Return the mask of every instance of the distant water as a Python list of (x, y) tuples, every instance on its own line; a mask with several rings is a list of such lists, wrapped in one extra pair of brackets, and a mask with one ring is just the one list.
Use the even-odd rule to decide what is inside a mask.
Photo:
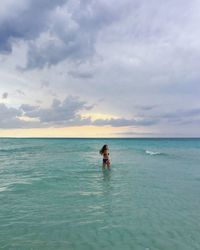
[[(78, 250), (193, 250), (200, 250), (200, 139), (194, 139), (0, 139), (0, 249), (14, 249), (25, 250), (34, 249), (49, 250), (53, 249)], [(105, 143), (109, 144), (112, 161), (112, 170), (101, 171), (101, 157), (98, 152), (101, 147)]]

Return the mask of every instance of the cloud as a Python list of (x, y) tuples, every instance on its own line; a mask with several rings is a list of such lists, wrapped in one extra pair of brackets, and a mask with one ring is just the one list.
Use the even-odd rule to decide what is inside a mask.
[(38, 37), (41, 32), (47, 29), (48, 25), (47, 21), (49, 13), (57, 6), (66, 2), (62, 0), (54, 0), (50, 1), (46, 0), (42, 1), (36, 0), (24, 1), (26, 0), (19, 0), (17, 4), (14, 0), (9, 1), (3, 0), (0, 5), (2, 11), (0, 21), (0, 50), (3, 52), (11, 52), (12, 48), (12, 42), (19, 39), (28, 40), (34, 39)]
[(162, 119), (171, 123), (176, 123), (180, 125), (189, 124), (199, 124), (200, 118), (200, 108), (193, 108), (195, 109), (185, 110), (177, 110), (173, 112), (169, 113), (169, 112), (162, 115), (161, 114), (161, 119)]
[(91, 59), (96, 53), (95, 46), (98, 35), (101, 29), (112, 22), (117, 16), (106, 4), (100, 1), (85, 1), (84, 3), (77, 1), (69, 1), (64, 6), (55, 8), (49, 15), (48, 20), (49, 23), (47, 31), (41, 32), (37, 39), (29, 43), (27, 69), (36, 68), (40, 68), (47, 66), (55, 65), (65, 60), (74, 63), (82, 63)]
[(50, 86), (50, 83), (47, 81), (45, 80), (41, 82), (41, 88), (46, 88)]
[(77, 113), (82, 110), (84, 109), (88, 109), (89, 105), (88, 107), (85, 102), (79, 100), (78, 98), (74, 97), (67, 97), (62, 103), (59, 99), (54, 99), (52, 104), (50, 108), (38, 108), (36, 107), (32, 110), (26, 110), (25, 114), (24, 115), (31, 118), (37, 118), (39, 119), (41, 123), (53, 123), (57, 124), (62, 123), (60, 124), (66, 123), (78, 117)]
[(5, 91), (2, 95), (2, 99), (7, 99), (8, 97), (8, 93), (6, 92)]
[(0, 103), (0, 118), (1, 116), (0, 123), (0, 128), (6, 129), (13, 128), (20, 128), (24, 126), (24, 122), (19, 119), (18, 117), (22, 115), (22, 112), (18, 109), (14, 108), (10, 108), (5, 105), (6, 104)]
[(85, 103), (87, 102), (80, 101), (77, 97), (67, 97), (62, 103), (60, 100), (56, 99), (53, 100), (51, 107), (47, 108), (42, 108), (39, 106), (35, 106), (27, 104), (23, 104), (18, 108), (9, 108), (4, 104), (0, 104), (0, 115), (1, 119), (0, 124), (0, 128), (32, 128), (58, 126), (65, 126), (84, 125), (87, 120), (87, 125), (89, 121), (88, 119), (82, 119), (78, 113), (82, 110), (87, 110), (93, 108)]
[(61, 0), (47, 1), (31, 0), (28, 2), (21, 0), (19, 8), (13, 1), (12, 4), (7, 6), (9, 9), (0, 22), (0, 51), (9, 53), (12, 49), (12, 43), (19, 40), (27, 41), (28, 49), (27, 68), (41, 68), (47, 65), (48, 66), (54, 65), (66, 59), (74, 61), (79, 61), (86, 60), (94, 55), (95, 51), (95, 44), (98, 32), (107, 25), (117, 18), (117, 10), (113, 11), (112, 7), (102, 1), (95, 1), (90, 0), (82, 2), (78, 1), (67, 1)]
[[(19, 111), (31, 119), (38, 119), (37, 126), (66, 126), (78, 124), (87, 124), (99, 126), (109, 125), (114, 127), (127, 126), (150, 127), (157, 130), (168, 129), (171, 125), (171, 130), (178, 131), (182, 125), (186, 131), (193, 129), (192, 124), (198, 124), (200, 64), (199, 60), (200, 54), (199, 44), (200, 40), (199, 17), (200, 5), (198, 1), (174, 0), (165, 1), (127, 0), (121, 1), (89, 0), (83, 1), (73, 0), (57, 1), (21, 0), (17, 1), (11, 0), (2, 0), (0, 4), (0, 53), (5, 55), (1, 55), (0, 66), (1, 86), (9, 92), (9, 104), (14, 106), (23, 104)], [(100, 100), (93, 108), (93, 113), (112, 114), (120, 119), (101, 119), (94, 121), (89, 118), (83, 120), (81, 113), (86, 111), (89, 103), (95, 103)], [(64, 103), (65, 93), (73, 95), (79, 94), (80, 98), (88, 101), (70, 111)], [(15, 66), (25, 64), (25, 70), (19, 71)], [(56, 102), (49, 107), (49, 102), (54, 94)], [(22, 90), (27, 94), (23, 97), (21, 92), (16, 93), (16, 89)], [(37, 102), (38, 106), (32, 107), (33, 103)], [(79, 100), (75, 100), (76, 106)]]
[(113, 127), (134, 126), (149, 126), (158, 122), (155, 120), (146, 120), (144, 119), (140, 120), (119, 118), (117, 119), (99, 119), (92, 121), (90, 117), (86, 118), (82, 118), (79, 112), (82, 110), (87, 110), (92, 108), (84, 102), (79, 100), (75, 97), (68, 97), (62, 102), (57, 99), (54, 99), (51, 107), (45, 109), (38, 106), (33, 106), (26, 104), (21, 105), (18, 109), (14, 108), (8, 108), (5, 104), (0, 104), (0, 115), (1, 117), (0, 128), (18, 128), (49, 127), (54, 126), (58, 127), (73, 126), (81, 126), (88, 125), (99, 126), (103, 126), (108, 125)]
[(30, 112), (38, 109), (39, 107), (40, 106), (35, 106), (27, 104), (22, 104), (19, 109), (20, 110), (22, 110), (24, 112)]
[(115, 118), (116, 119), (112, 118), (113, 119), (98, 119), (93, 122), (94, 125), (99, 126), (109, 125), (113, 127), (130, 126), (150, 126), (158, 123), (159, 120), (155, 119), (137, 119), (139, 120), (133, 119)]
[(130, 126), (149, 126), (158, 122), (155, 120), (139, 119), (141, 120), (119, 118), (117, 119), (99, 119), (92, 121), (90, 117), (86, 118), (81, 117), (80, 112), (84, 110), (89, 110), (93, 108), (93, 106), (88, 104), (77, 97), (70, 96), (61, 101), (58, 99), (54, 99), (50, 107), (48, 108), (44, 108), (37, 106), (27, 104), (23, 104), (18, 108), (10, 108), (3, 104), (1, 104), (0, 109), (1, 120), (0, 127), (3, 128), (22, 128), (37, 127), (41, 127), (62, 126), (60, 127), (69, 126), (81, 126), (86, 125), (103, 126), (108, 125), (113, 127)]
[[(146, 74), (152, 70), (158, 71), (161, 76), (165, 73), (170, 66), (179, 67), (185, 56), (192, 61), (198, 58), (196, 51), (198, 42), (195, 45), (194, 40), (199, 41), (199, 34), (196, 29), (195, 20), (198, 21), (198, 9), (199, 5), (194, 1), (190, 2), (184, 0), (184, 4), (179, 0), (165, 2), (156, 0), (152, 3), (142, 0), (126, 0), (122, 2), (110, 1), (98, 1), (58, 0), (49, 1), (29, 0), (31, 1), (20, 0), (17, 5), (13, 0), (7, 1), (3, 0), (0, 5), (2, 10), (0, 22), (0, 52), (11, 52), (13, 43), (20, 40), (25, 41), (28, 49), (27, 56), (27, 63), (26, 68), (31, 69), (54, 65), (66, 60), (73, 63), (82, 63), (92, 58), (97, 55), (104, 60), (104, 54), (99, 53), (102, 45), (107, 47), (109, 51), (103, 48), (109, 58), (118, 57), (122, 64), (120, 67), (131, 65), (136, 67), (137, 72), (132, 71), (136, 74), (138, 72)], [(144, 67), (144, 62), (148, 68), (141, 71), (140, 66)], [(172, 61), (173, 54), (176, 55), (176, 59)], [(77, 77), (81, 76), (81, 74), (71, 74)], [(181, 65), (187, 69), (187, 65)], [(182, 29), (183, 24), (185, 29)]]
[(135, 108), (143, 111), (148, 111), (153, 109), (157, 107), (156, 105), (138, 105), (140, 106), (135, 106)]
[(178, 124), (181, 126), (184, 126), (191, 123), (195, 124), (199, 124), (200, 118), (200, 109), (176, 110), (173, 112), (166, 112), (160, 113), (152, 108), (142, 107), (143, 113), (137, 114), (137, 118), (130, 118), (132, 119), (122, 118), (100, 119), (92, 120), (90, 117), (84, 118), (81, 116), (81, 112), (90, 110), (95, 106), (91, 105), (88, 105), (85, 101), (81, 101), (78, 97), (69, 96), (62, 101), (58, 99), (54, 99), (50, 107), (46, 108), (42, 108), (41, 106), (37, 105), (22, 104), (19, 108), (8, 107), (4, 104), (0, 103), (0, 115), (1, 119), (0, 124), (0, 128), (35, 128), (56, 127), (79, 126), (89, 125), (98, 126), (125, 127), (148, 128), (162, 124), (162, 123), (171, 125)]
[(71, 70), (73, 71), (69, 71), (68, 74), (73, 77), (79, 79), (89, 79), (93, 78), (93, 74), (89, 72), (80, 72), (73, 70), (75, 71)]
[(140, 111), (137, 115), (138, 116), (142, 119), (147, 119), (158, 120), (160, 124), (169, 124), (176, 125), (193, 124), (198, 123), (200, 119), (200, 108), (184, 109), (178, 109), (171, 111), (162, 111), (157, 107), (154, 109), (143, 109), (141, 113)]
[(24, 91), (23, 91), (19, 89), (16, 90), (16, 91), (19, 95), (23, 95), (24, 96), (25, 95)]

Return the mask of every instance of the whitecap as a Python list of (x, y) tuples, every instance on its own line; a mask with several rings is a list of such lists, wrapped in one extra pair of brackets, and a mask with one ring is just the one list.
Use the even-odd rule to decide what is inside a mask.
[(145, 150), (145, 153), (151, 155), (160, 155), (162, 153), (160, 152), (155, 152), (147, 150)]
[(7, 190), (9, 188), (5, 187), (0, 187), (0, 192), (3, 192)]
[(103, 193), (101, 192), (83, 192), (83, 191), (79, 193), (80, 195), (85, 196), (96, 195), (100, 195)]

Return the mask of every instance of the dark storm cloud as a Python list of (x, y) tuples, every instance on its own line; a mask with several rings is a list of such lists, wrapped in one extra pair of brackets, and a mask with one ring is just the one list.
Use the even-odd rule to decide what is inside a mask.
[(66, 59), (73, 61), (81, 61), (90, 57), (95, 53), (95, 47), (94, 47), (98, 31), (104, 26), (110, 23), (117, 18), (117, 10), (114, 8), (109, 8), (107, 4), (100, 1), (68, 1), (64, 0), (48, 1), (31, 0), (28, 2), (24, 2), (20, 8), (16, 8), (14, 4), (10, 6), (10, 9), (7, 14), (0, 22), (0, 52), (11, 52), (13, 42), (19, 40), (23, 40), (28, 42), (28, 49), (27, 68), (39, 68), (56, 64)]
[(48, 32), (41, 34), (40, 38), (29, 43), (28, 58), (27, 68), (41, 68), (46, 65), (49, 66), (57, 64), (67, 59), (69, 62), (82, 63), (93, 57), (95, 54), (95, 45), (98, 34), (102, 27), (107, 25), (117, 18), (116, 13), (111, 9), (106, 7), (106, 4), (99, 1), (70, 1), (62, 7), (64, 8), (56, 8), (55, 11), (49, 14), (49, 23)]
[(12, 41), (16, 39), (30, 40), (38, 37), (41, 32), (48, 28), (48, 24), (47, 21), (49, 13), (53, 9), (57, 6), (67, 2), (63, 0), (50, 0), (52, 1), (46, 0), (41, 1), (39, 0), (31, 0), (29, 1), (19, 1), (20, 9), (14, 2), (9, 5), (9, 2), (3, 1), (0, 3), (0, 7), (4, 5), (5, 9), (7, 8), (7, 12), (5, 11), (3, 19), (0, 19), (0, 51), (5, 52), (11, 52), (12, 48)]

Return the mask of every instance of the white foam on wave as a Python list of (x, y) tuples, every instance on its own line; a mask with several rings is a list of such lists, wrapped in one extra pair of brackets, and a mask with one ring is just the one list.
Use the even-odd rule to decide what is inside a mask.
[(147, 150), (145, 150), (145, 153), (151, 155), (160, 155), (162, 153), (160, 152), (155, 152)]
[(86, 191), (83, 192), (82, 190), (79, 194), (82, 196), (86, 196), (95, 195), (100, 195), (103, 193), (101, 192), (92, 192), (88, 191), (90, 192), (84, 192)]
[(5, 187), (0, 187), (0, 192), (3, 192), (7, 190), (9, 188)]

